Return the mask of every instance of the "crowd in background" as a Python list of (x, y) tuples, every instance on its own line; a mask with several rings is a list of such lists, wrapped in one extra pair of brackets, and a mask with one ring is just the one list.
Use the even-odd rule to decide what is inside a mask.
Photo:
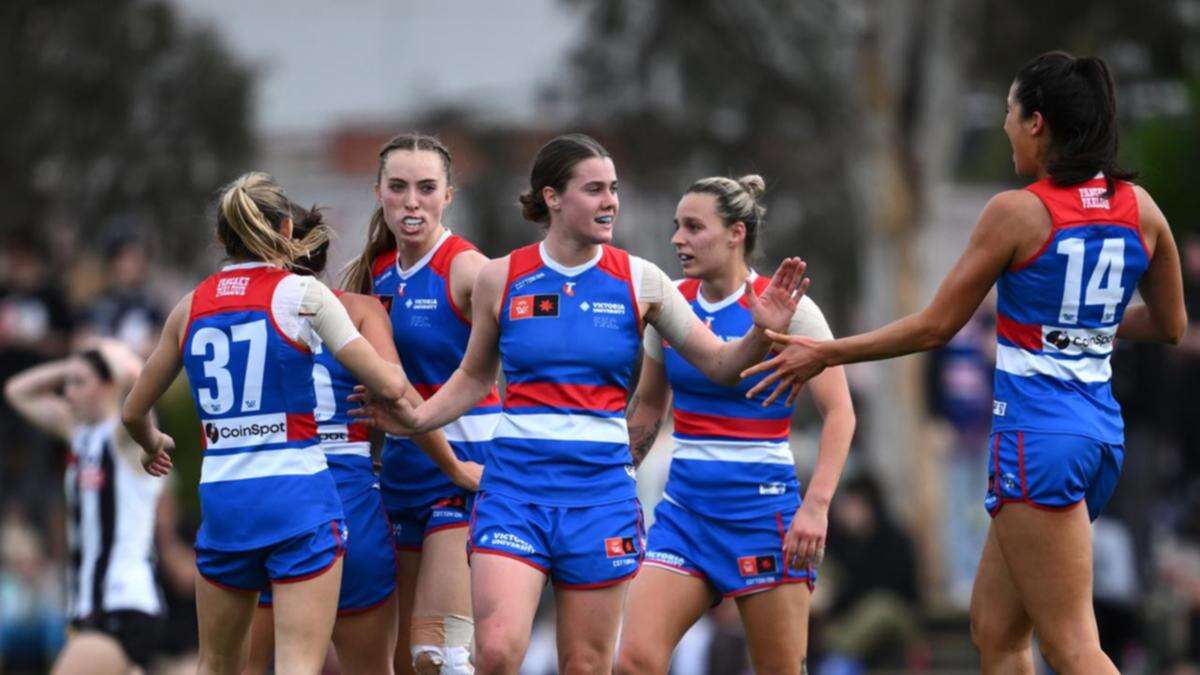
[[(942, 468), (941, 590), (922, 588), (919, 558), (909, 529), (889, 511), (890, 498), (861, 461), (841, 485), (830, 512), (828, 556), (814, 601), (810, 662), (815, 673), (838, 675), (866, 672), (875, 667), (926, 670), (935, 666), (955, 630), (961, 648), (971, 581), (988, 523), (983, 507), (994, 351), (994, 310), (982, 310), (952, 342), (927, 360), (926, 395), (931, 416), (940, 422), (948, 440)], [(1114, 384), (1125, 411), (1127, 434), (1125, 478), (1108, 512), (1095, 524), (1095, 598), (1103, 646), (1123, 672), (1200, 673), (1200, 573), (1200, 398), (1192, 392), (1200, 373), (1200, 237), (1182, 241), (1186, 296), (1194, 327), (1178, 348), (1119, 342)], [(66, 354), (82, 336), (116, 336), (144, 355), (152, 348), (169, 307), (163, 303), (188, 281), (157, 265), (145, 230), (117, 223), (84, 242), (63, 240), (53, 231), (13, 233), (0, 250), (0, 384), (24, 368)], [(62, 480), (66, 449), (28, 427), (0, 402), (0, 672), (43, 672), (64, 640), (64, 542)], [(186, 667), (196, 639), (190, 560), (178, 552), (195, 531), (195, 505), (170, 501), (160, 507), (160, 575), (168, 601), (171, 630), (163, 644), (160, 673)], [(749, 672), (740, 624), (732, 603), (722, 603), (689, 633), (677, 652), (672, 670), (679, 674)], [(554, 672), (552, 605), (545, 602), (524, 671), (533, 675)], [(864, 448), (859, 440), (853, 453), (903, 452), (903, 448)], [(187, 500), (188, 491), (169, 490), (173, 500)]]

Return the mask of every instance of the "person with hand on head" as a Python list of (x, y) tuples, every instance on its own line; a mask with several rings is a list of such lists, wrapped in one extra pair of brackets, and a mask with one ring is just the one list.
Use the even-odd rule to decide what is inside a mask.
[(608, 152), (592, 138), (570, 133), (545, 143), (533, 161), (530, 190), (521, 197), (525, 219), (544, 225), (545, 239), (484, 264), (474, 287), (472, 329), (464, 360), (451, 377), (428, 401), (414, 409), (403, 402), (368, 402), (357, 414), (392, 433), (431, 430), (459, 417), (491, 392), (498, 366), (504, 369), (506, 392), (470, 526), (471, 586), (476, 625), (476, 667), (483, 673), (517, 673), (528, 645), (532, 621), (546, 580), (555, 583), (560, 673), (610, 672), (627, 583), (639, 569), (643, 551), (642, 512), (637, 499), (624, 410), (645, 324), (654, 327), (680, 354), (714, 380), (734, 384), (739, 371), (767, 354), (766, 328), (785, 330), (808, 283), (801, 260), (787, 258), (762, 292), (746, 296), (755, 326), (738, 340), (723, 343), (704, 327), (681, 294), (657, 266), (610, 245), (619, 209), (615, 166)]
[(400, 366), (383, 360), (362, 335), (338, 298), (316, 278), (293, 274), (285, 268), (327, 240), (325, 228), (314, 228), (304, 239), (292, 239), (293, 206), (270, 175), (256, 172), (244, 174), (223, 190), (218, 206), (217, 237), (231, 261), (182, 298), (169, 315), (159, 341), (123, 406), (122, 422), (143, 450), (143, 464), (155, 476), (169, 472), (174, 441), (154, 425), (149, 412), (182, 368), (186, 368), (205, 442), (199, 489), (203, 517), (196, 541), (200, 672), (237, 673), (241, 668), (243, 648), (260, 590), (272, 589), (275, 614), (275, 665), (280, 673), (319, 673), (336, 615), (346, 533), (342, 506), (320, 442), (315, 414), (314, 350), (325, 349), (381, 399), (393, 401), (406, 395), (407, 381)]
[(163, 608), (154, 570), (154, 534), (156, 506), (164, 485), (142, 469), (139, 448), (118, 422), (121, 400), (141, 370), (141, 359), (119, 341), (94, 338), (81, 342), (79, 351), (63, 359), (36, 366), (12, 377), (5, 386), (5, 397), (14, 410), (33, 426), (71, 445), (65, 482), (68, 519), (67, 536), (71, 563), (68, 571), (69, 621), (68, 639), (52, 670), (57, 674), (92, 673), (124, 674), (148, 667), (162, 628)]
[[(1187, 327), (1179, 254), (1166, 219), (1146, 190), (1128, 181), (1135, 175), (1118, 167), (1115, 87), (1107, 65), (1102, 59), (1052, 52), (1035, 57), (1019, 71), (1009, 90), (1003, 129), (1011, 145), (1016, 173), (1036, 180), (1025, 189), (999, 193), (988, 202), (963, 253), (926, 309), (868, 333), (830, 341), (772, 334), (782, 352), (743, 374), (770, 373), (748, 392), (751, 397), (774, 386), (766, 402), (784, 394), (794, 397), (800, 385), (830, 366), (895, 357), (943, 346), (969, 319), (994, 285), (998, 289), (997, 347), (988, 490), (983, 503), (993, 517), (976, 577), (971, 604), (972, 636), (981, 653), (984, 673), (1033, 672), (1031, 636), (1036, 629), (1040, 650), (1057, 673), (1117, 673), (1110, 659), (1101, 651), (1093, 607), (1090, 521), (1099, 516), (1115, 489), (1124, 456), (1121, 408), (1112, 393), (1110, 359), (1116, 338), (1178, 344)], [(1131, 304), (1136, 289), (1144, 302)]]
[[(652, 327), (646, 329), (640, 380), (626, 413), (635, 465), (649, 452), (669, 404), (674, 418), (674, 449), (663, 501), (658, 504), (648, 538), (645, 568), (634, 582), (621, 633), (618, 673), (666, 673), (676, 644), (714, 602), (734, 597), (744, 622), (751, 659), (757, 672), (801, 673), (806, 655), (809, 597), (824, 548), (830, 502), (846, 459), (856, 420), (843, 369), (832, 368), (813, 381), (814, 399), (824, 421), (819, 457), (811, 487), (802, 503), (789, 438), (793, 406), (778, 402), (763, 408), (760, 400), (743, 398), (753, 379), (733, 386), (717, 385), (679, 355)], [(747, 262), (763, 232), (765, 209), (759, 202), (766, 184), (760, 176), (703, 178), (690, 185), (677, 206), (672, 241), (686, 277), (675, 284), (704, 324), (725, 341), (737, 339), (754, 325), (745, 294), (762, 292), (769, 278), (757, 275)], [(805, 295), (788, 323), (788, 332), (827, 339), (833, 336), (818, 306)]]

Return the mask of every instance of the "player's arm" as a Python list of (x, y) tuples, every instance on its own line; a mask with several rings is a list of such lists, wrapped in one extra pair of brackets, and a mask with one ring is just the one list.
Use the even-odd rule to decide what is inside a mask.
[(330, 350), (339, 363), (345, 367), (368, 389), (383, 400), (394, 401), (404, 396), (408, 386), (408, 381), (399, 363), (386, 361), (361, 334), (346, 308), (330, 289), (316, 279), (307, 278), (302, 281), (307, 284), (299, 308), (300, 316), (307, 318), (313, 330)]
[(638, 385), (627, 408), (626, 415), (633, 466), (639, 466), (652, 448), (655, 441), (670, 400), (670, 393), (662, 355), (661, 338), (651, 326), (645, 332), (643, 356)]
[(465, 355), (459, 367), (437, 393), (417, 410), (418, 430), (440, 427), (467, 412), (489, 393), (495, 385), (495, 378), (499, 365), (499, 308), (508, 272), (508, 257), (487, 262), (479, 272), (472, 294), (472, 326)]
[(403, 401), (394, 406), (385, 406), (378, 402), (370, 402), (362, 408), (350, 411), (370, 425), (393, 434), (404, 435), (423, 432), (438, 428), (462, 416), (490, 392), (495, 383), (495, 374), (499, 366), (498, 342), (499, 338), (498, 311), (508, 272), (508, 256), (485, 264), (478, 276), (472, 294), (472, 327), (465, 355), (459, 367), (433, 397), (414, 409)]
[(190, 292), (176, 306), (167, 318), (157, 344), (133, 385), (122, 407), (122, 422), (129, 435), (143, 450), (142, 464), (151, 475), (161, 476), (168, 472), (172, 465), (169, 453), (174, 449), (174, 440), (155, 426), (150, 414), (153, 406), (175, 379), (182, 365), (181, 345), (192, 298)]
[(904, 317), (871, 332), (829, 341), (819, 341), (808, 337), (770, 334), (782, 349), (779, 354), (743, 372), (743, 378), (768, 370), (770, 374), (749, 391), (747, 396), (751, 397), (770, 386), (775, 386), (767, 404), (790, 387), (797, 387), (830, 366), (866, 361), (886, 359), (941, 347), (960, 330), (986, 296), (998, 277), (1014, 258), (1019, 236), (1028, 231), (1028, 224), (1042, 207), (1035, 196), (1025, 191), (1007, 191), (992, 198), (985, 208), (965, 250), (941, 284), (929, 305), (921, 311)]
[(68, 440), (77, 423), (68, 402), (58, 393), (71, 369), (70, 359), (61, 359), (28, 369), (12, 377), (4, 388), (5, 396), (10, 406), (23, 418), (33, 426), (62, 440)]
[(465, 250), (454, 257), (450, 267), (450, 293), (456, 307), (467, 317), (472, 317), (472, 297), (474, 286), (480, 272), (489, 259), (480, 252), (473, 250)]
[(1153, 252), (1147, 269), (1141, 279), (1138, 288), (1144, 303), (1127, 307), (1117, 332), (1117, 338), (1176, 344), (1181, 341), (1187, 328), (1188, 319), (1183, 298), (1182, 277), (1179, 253), (1167, 220), (1157, 205), (1146, 191), (1139, 186), (1135, 186), (1141, 228), (1146, 239), (1152, 242)]
[[(380, 302), (372, 296), (349, 294), (343, 294), (340, 299), (356, 320), (362, 337), (376, 350), (382, 359), (390, 363), (399, 364), (400, 360), (395, 346), (390, 319)], [(459, 460), (440, 429), (412, 436), (411, 440), (456, 484), (472, 491), (477, 490), (482, 468), (478, 465)], [(408, 387), (405, 393), (405, 399), (414, 409), (424, 401), (414, 387)]]
[(731, 386), (737, 384), (741, 370), (762, 359), (771, 345), (764, 331), (769, 328), (784, 332), (810, 282), (804, 276), (806, 265), (796, 257), (784, 260), (761, 295), (756, 296), (747, 279), (746, 296), (755, 326), (739, 340), (725, 342), (718, 338), (701, 322), (675, 285), (671, 283), (657, 266), (645, 262), (644, 279), (662, 285), (661, 290), (654, 288), (651, 294), (657, 293), (657, 300), (647, 309), (646, 318), (682, 357), (716, 383)]

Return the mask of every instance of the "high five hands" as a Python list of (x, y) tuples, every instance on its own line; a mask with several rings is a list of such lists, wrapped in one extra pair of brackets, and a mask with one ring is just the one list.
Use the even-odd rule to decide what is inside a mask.
[(785, 334), (786, 328), (797, 308), (799, 301), (810, 285), (810, 278), (805, 277), (806, 263), (796, 258), (788, 258), (780, 265), (770, 284), (755, 301), (753, 293), (747, 293), (748, 303), (756, 325), (766, 330), (766, 335), (773, 343), (772, 350), (776, 355), (741, 372), (742, 379), (766, 372), (770, 373), (747, 392), (746, 397), (753, 398), (771, 386), (776, 385), (762, 405), (769, 405), (786, 392), (786, 403), (791, 405), (805, 382), (823, 371), (828, 366), (816, 348), (820, 341), (802, 336)]
[(785, 259), (776, 270), (768, 286), (756, 298), (749, 278), (745, 281), (746, 287), (744, 296), (755, 325), (768, 331), (785, 330), (797, 308), (799, 302), (809, 288), (810, 280), (805, 277), (806, 263), (796, 256)]

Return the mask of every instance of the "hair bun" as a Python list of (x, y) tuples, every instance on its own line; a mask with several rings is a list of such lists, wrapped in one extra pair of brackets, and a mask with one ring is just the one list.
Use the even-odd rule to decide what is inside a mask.
[(757, 200), (765, 191), (765, 181), (759, 174), (749, 174), (741, 177), (737, 179), (737, 183), (753, 198)]

